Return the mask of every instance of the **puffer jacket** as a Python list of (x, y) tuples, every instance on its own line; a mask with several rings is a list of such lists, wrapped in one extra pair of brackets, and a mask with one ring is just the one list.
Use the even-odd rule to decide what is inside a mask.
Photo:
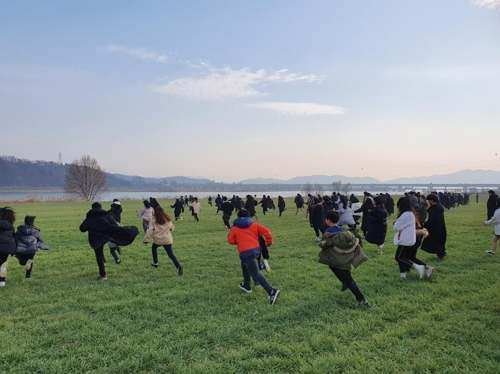
[(16, 233), (17, 243), (17, 253), (22, 254), (29, 254), (37, 252), (38, 248), (38, 242), (43, 242), (42, 238), (41, 238), (39, 229), (34, 226), (26, 225), (18, 226)]
[(13, 224), (9, 221), (5, 220), (0, 220), (0, 253), (7, 254), (14, 254), (16, 251), (16, 242), (15, 237), (14, 228)]
[(273, 236), (268, 228), (259, 224), (248, 217), (240, 217), (233, 221), (233, 226), (228, 235), (228, 244), (237, 245), (240, 259), (244, 259), (254, 255), (258, 255), (261, 251), (259, 243), (259, 236), (264, 236), (266, 243), (269, 248), (273, 243)]
[(322, 250), (318, 254), (320, 263), (345, 270), (351, 270), (351, 266), (356, 268), (368, 259), (362, 248), (359, 244), (359, 239), (354, 236), (350, 231), (344, 230), (332, 234), (327, 232), (323, 235), (322, 239), (318, 244)]

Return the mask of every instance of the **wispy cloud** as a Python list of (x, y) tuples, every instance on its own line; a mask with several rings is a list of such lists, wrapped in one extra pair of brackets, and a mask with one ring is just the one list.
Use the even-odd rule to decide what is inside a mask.
[(118, 46), (112, 44), (105, 47), (105, 51), (109, 53), (120, 53), (130, 55), (136, 58), (146, 61), (153, 61), (162, 63), (166, 63), (168, 60), (168, 55), (164, 54), (158, 54), (154, 52), (149, 51), (144, 48), (130, 48), (122, 46)]
[(475, 5), (482, 7), (486, 7), (492, 9), (500, 8), (500, 0), (472, 0), (472, 4)]
[(247, 68), (236, 70), (227, 67), (222, 69), (211, 69), (209, 74), (201, 78), (196, 78), (190, 77), (175, 79), (167, 82), (166, 84), (152, 87), (154, 91), (168, 95), (191, 99), (217, 101), (246, 98), (261, 96), (266, 94), (256, 89), (260, 84), (269, 83), (319, 82), (325, 78), (312, 74), (306, 74), (290, 73), (288, 69), (284, 69), (268, 73), (263, 68), (254, 72)]
[(257, 103), (247, 104), (248, 107), (266, 109), (274, 112), (279, 114), (292, 115), (331, 115), (342, 114), (345, 112), (344, 108), (335, 106), (324, 105), (312, 103), (303, 103), (281, 102), (264, 102), (262, 103)]

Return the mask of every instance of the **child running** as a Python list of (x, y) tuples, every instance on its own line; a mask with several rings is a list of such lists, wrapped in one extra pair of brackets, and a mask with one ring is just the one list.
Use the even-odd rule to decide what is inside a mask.
[(179, 263), (172, 249), (173, 238), (171, 232), (174, 231), (175, 227), (170, 217), (161, 207), (157, 206), (154, 210), (155, 216), (155, 220), (150, 223), (145, 235), (143, 242), (144, 246), (147, 246), (151, 236), (153, 237), (152, 252), (153, 261), (150, 265), (157, 269), (159, 265), (158, 260), (157, 249), (160, 245), (164, 247), (168, 256), (172, 261), (176, 268), (179, 276), (183, 276), (183, 268)]
[(13, 225), (16, 219), (16, 214), (14, 210), (8, 206), (4, 208), (0, 208), (0, 287), (4, 287), (6, 284), (6, 279), (8, 264), (7, 260), (9, 255), (13, 255), (16, 251), (16, 245), (14, 227)]
[(243, 282), (238, 287), (249, 294), (252, 290), (250, 281), (250, 277), (267, 291), (271, 305), (275, 304), (281, 291), (272, 287), (265, 276), (260, 272), (258, 259), (261, 251), (259, 244), (259, 234), (265, 238), (267, 246), (271, 246), (273, 242), (273, 238), (270, 230), (266, 227), (261, 225), (250, 218), (250, 213), (246, 210), (242, 210), (238, 212), (238, 218), (233, 222), (233, 226), (228, 235), (228, 243), (237, 246), (243, 275)]
[(339, 213), (332, 211), (327, 213), (325, 221), (327, 228), (322, 239), (319, 243), (321, 250), (319, 254), (319, 262), (328, 266), (342, 284), (341, 292), (349, 289), (353, 294), (358, 302), (360, 307), (370, 307), (370, 305), (354, 281), (351, 275), (351, 267), (356, 268), (367, 260), (367, 258), (362, 248), (359, 244), (359, 240), (350, 232), (337, 225), (339, 218)]

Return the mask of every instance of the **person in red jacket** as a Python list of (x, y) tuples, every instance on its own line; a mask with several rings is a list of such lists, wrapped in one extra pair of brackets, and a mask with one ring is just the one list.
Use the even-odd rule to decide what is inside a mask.
[(243, 282), (239, 286), (242, 290), (248, 293), (252, 292), (250, 278), (259, 283), (266, 291), (269, 295), (270, 304), (274, 304), (277, 300), (281, 290), (273, 288), (270, 284), (265, 276), (260, 272), (259, 267), (258, 258), (260, 254), (259, 235), (264, 236), (267, 246), (271, 246), (273, 242), (272, 234), (268, 228), (253, 221), (250, 217), (250, 213), (246, 210), (242, 210), (238, 212), (238, 218), (233, 222), (233, 226), (228, 235), (228, 244), (237, 245), (238, 252), (241, 262), (243, 277)]

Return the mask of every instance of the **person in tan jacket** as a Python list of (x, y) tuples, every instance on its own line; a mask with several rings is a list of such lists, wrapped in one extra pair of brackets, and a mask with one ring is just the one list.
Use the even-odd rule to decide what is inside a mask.
[(154, 208), (155, 220), (150, 223), (145, 235), (143, 242), (144, 246), (147, 246), (151, 237), (153, 238), (152, 251), (153, 261), (150, 265), (158, 269), (158, 261), (157, 248), (162, 245), (165, 249), (169, 258), (171, 259), (178, 271), (179, 276), (183, 276), (183, 268), (179, 263), (173, 252), (172, 248), (173, 238), (171, 232), (174, 231), (175, 227), (170, 217), (161, 207), (158, 206)]

